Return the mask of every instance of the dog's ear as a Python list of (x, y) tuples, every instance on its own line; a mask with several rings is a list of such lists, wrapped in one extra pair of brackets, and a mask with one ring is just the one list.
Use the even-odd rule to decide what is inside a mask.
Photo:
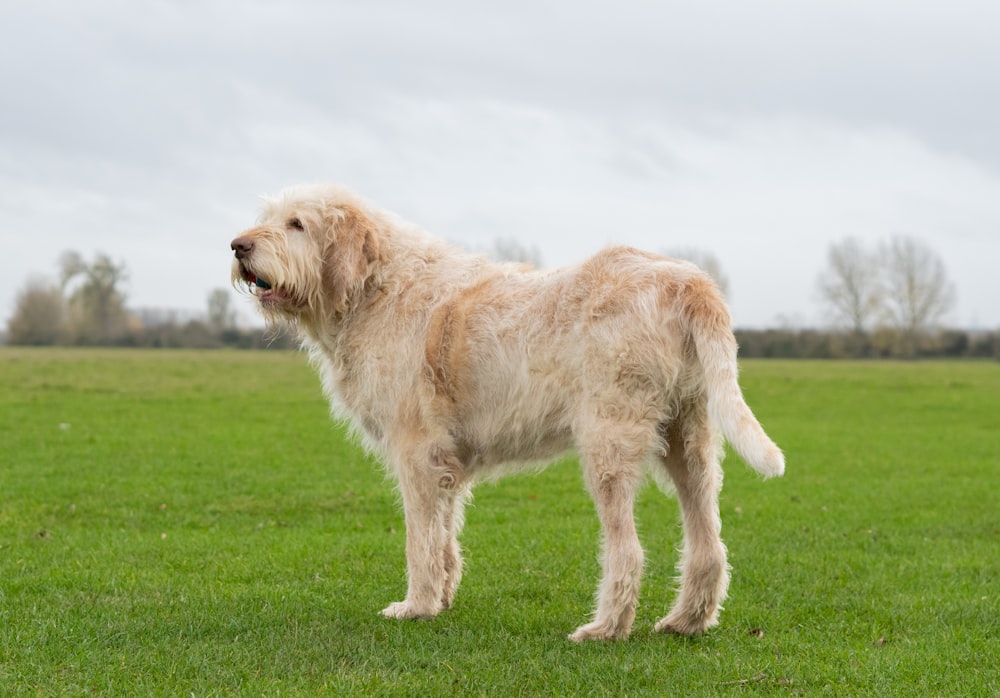
[(324, 254), (324, 283), (327, 296), (335, 312), (342, 313), (348, 308), (353, 297), (361, 290), (373, 271), (373, 267), (379, 257), (378, 227), (376, 223), (356, 206), (340, 204), (328, 213), (329, 227)]

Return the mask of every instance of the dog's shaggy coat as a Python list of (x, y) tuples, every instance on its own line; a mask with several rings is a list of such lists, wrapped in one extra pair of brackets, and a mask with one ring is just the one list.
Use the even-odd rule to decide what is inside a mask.
[(492, 262), (454, 248), (336, 186), (292, 187), (266, 203), (259, 224), (233, 239), (233, 281), (251, 288), (265, 317), (292, 321), (320, 374), (335, 415), (347, 419), (398, 480), (405, 514), (408, 587), (404, 601), (390, 604), (382, 613), (392, 618), (428, 618), (451, 606), (463, 570), (458, 538), (472, 484), (519, 463), (538, 463), (575, 447), (604, 531), (603, 571), (593, 620), (569, 635), (572, 640), (621, 638), (629, 635), (635, 615), (644, 558), (633, 519), (634, 500), (647, 472), (679, 497), (684, 533), (678, 600), (655, 630), (695, 635), (715, 624), (729, 581), (725, 547), (720, 539), (721, 437), (725, 437), (748, 464), (767, 477), (783, 474), (784, 458), (746, 405), (737, 382), (736, 346), (726, 307), (714, 282), (694, 265), (623, 247), (609, 249), (576, 266), (548, 271)]

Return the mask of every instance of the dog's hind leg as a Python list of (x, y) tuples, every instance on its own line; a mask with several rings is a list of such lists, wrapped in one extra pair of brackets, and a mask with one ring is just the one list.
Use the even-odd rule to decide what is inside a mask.
[(678, 597), (670, 613), (655, 625), (655, 630), (686, 635), (699, 634), (716, 624), (729, 582), (729, 570), (726, 558), (726, 549), (720, 537), (721, 524), (718, 499), (722, 484), (722, 471), (720, 466), (721, 444), (708, 422), (705, 406), (702, 402), (688, 407), (666, 431), (668, 454), (661, 459), (675, 486), (682, 514), (684, 544), (679, 564), (680, 586)]
[(581, 461), (587, 486), (594, 500), (603, 529), (602, 576), (597, 595), (597, 606), (593, 621), (580, 627), (568, 637), (573, 641), (625, 638), (630, 632), (635, 616), (644, 561), (644, 555), (636, 530), (634, 518), (634, 503), (637, 490), (643, 478), (643, 464), (655, 435), (655, 428), (643, 423), (631, 424), (610, 420), (597, 420), (590, 424), (581, 444)]
[[(450, 604), (461, 575), (461, 558), (457, 540), (457, 533), (463, 515), (460, 502), (467, 494), (467, 487), (462, 481), (462, 468), (458, 461), (435, 447), (431, 447), (425, 458), (413, 455), (400, 461), (397, 471), (403, 502), (406, 530), (406, 550), (408, 581), (407, 595), (404, 601), (392, 603), (382, 611), (384, 616), (395, 618), (432, 618)], [(416, 453), (427, 453), (428, 449), (418, 449)]]

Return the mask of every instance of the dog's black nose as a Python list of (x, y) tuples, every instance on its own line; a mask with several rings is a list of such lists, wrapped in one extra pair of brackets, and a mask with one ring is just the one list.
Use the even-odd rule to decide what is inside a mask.
[(235, 255), (239, 260), (251, 254), (254, 244), (251, 238), (243, 236), (245, 237), (238, 237), (231, 242), (231, 249), (235, 251)]

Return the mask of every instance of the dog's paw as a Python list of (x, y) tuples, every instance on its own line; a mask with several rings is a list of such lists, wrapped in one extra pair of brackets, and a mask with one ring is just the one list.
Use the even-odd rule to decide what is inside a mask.
[(657, 622), (654, 627), (654, 632), (660, 632), (670, 634), (675, 634), (689, 636), (695, 636), (704, 633), (708, 628), (717, 624), (717, 620), (712, 617), (692, 617), (681, 614), (671, 614)]
[(435, 616), (439, 612), (440, 608), (422, 608), (408, 601), (393, 602), (381, 612), (383, 616), (387, 618), (404, 619), (411, 619), (430, 618)]
[(596, 621), (577, 628), (573, 633), (568, 636), (569, 640), (577, 643), (589, 640), (614, 640), (626, 638), (629, 634), (629, 630), (617, 627), (610, 623)]

